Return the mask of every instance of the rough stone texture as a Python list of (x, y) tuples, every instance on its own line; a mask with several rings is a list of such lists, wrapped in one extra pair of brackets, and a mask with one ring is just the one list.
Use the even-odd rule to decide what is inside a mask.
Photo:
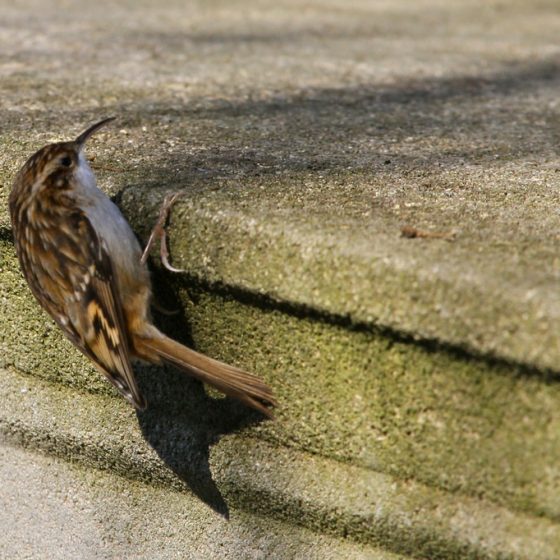
[[(165, 191), (181, 189), (185, 194), (170, 218), (172, 260), (187, 273), (173, 277), (156, 269), (155, 280), (161, 304), (184, 311), (175, 318), (158, 317), (164, 328), (205, 351), (258, 372), (274, 386), (282, 403), (276, 423), (261, 423), (234, 403), (207, 396), (199, 386), (170, 371), (139, 370), (140, 381), (153, 406), (137, 420), (40, 312), (18, 273), (6, 211), (0, 211), (0, 366), (6, 369), (4, 431), (11, 439), (99, 467), (167, 487), (188, 488), (221, 512), (231, 499), (239, 508), (292, 524), (291, 511), (303, 512), (305, 526), (407, 554), (444, 558), (555, 558), (559, 556), (560, 479), (559, 344), (558, 168), (559, 7), (552, 1), (423, 1), (189, 2), (50, 2), (26, 0), (0, 7), (0, 203), (4, 206), (12, 176), (25, 159), (45, 142), (72, 137), (92, 121), (114, 113), (120, 120), (92, 140), (89, 152), (100, 179), (144, 239)], [(425, 489), (425, 500), (392, 494), (377, 503), (393, 513), (379, 517), (375, 504), (357, 517), (326, 497), (335, 491), (308, 477), (314, 503), (328, 504), (316, 512), (294, 488), (281, 493), (274, 479), (245, 491), (243, 455), (247, 436), (268, 460), (270, 454), (313, 466), (312, 454), (352, 475), (374, 476), (372, 487), (383, 488), (385, 478)], [(453, 240), (400, 237), (404, 224), (432, 233), (454, 234)], [(8, 379), (24, 374), (37, 393), (31, 406)], [(211, 477), (211, 445), (223, 462), (233, 465), (226, 478)], [(484, 504), (452, 515), (445, 504)], [(379, 518), (398, 525), (397, 537), (384, 530)], [(353, 487), (342, 484), (336, 491), (343, 500)], [(243, 436), (215, 443), (234, 430)], [(214, 501), (221, 482), (225, 499)], [(75, 393), (78, 406), (64, 404)], [(102, 449), (103, 464), (91, 460)], [(97, 428), (111, 435), (105, 444)]]
[[(300, 525), (324, 533), (358, 542), (377, 544), (396, 552), (424, 558), (519, 558), (535, 560), (554, 558), (560, 546), (560, 534), (554, 522), (534, 516), (509, 511), (488, 501), (442, 492), (409, 480), (399, 480), (377, 472), (278, 447), (238, 434), (231, 414), (218, 430), (217, 424), (201, 416), (196, 423), (188, 412), (176, 413), (163, 406), (138, 415), (138, 425), (133, 421), (134, 413), (124, 404), (104, 396), (82, 396), (74, 390), (5, 371), (0, 379), (0, 394), (4, 407), (0, 413), (0, 432), (6, 442), (42, 450), (88, 466), (145, 482), (156, 488), (172, 488), (189, 496), (184, 498), (191, 504), (193, 493), (215, 511), (212, 515), (235, 519), (237, 511), (251, 511), (269, 519)], [(189, 511), (190, 517), (205, 526), (210, 510), (199, 506)], [(61, 415), (60, 408), (73, 401), (74, 415)], [(158, 508), (164, 519), (168, 518), (164, 501)], [(288, 549), (280, 558), (292, 558), (292, 549)], [(141, 530), (138, 519), (130, 525), (135, 530)], [(176, 531), (181, 532), (181, 523), (178, 519)]]
[[(266, 4), (224, 3), (166, 3), (165, 7), (123, 2), (112, 7), (111, 19), (101, 7), (27, 2), (4, 10), (2, 62), (4, 139), (8, 178), (31, 149), (55, 137), (66, 137), (102, 114), (119, 114), (122, 136), (105, 133), (99, 164), (113, 193), (128, 188), (185, 188), (192, 204), (200, 203), (202, 211), (242, 212), (241, 231), (280, 230), (287, 247), (269, 267), (255, 266), (251, 251), (241, 260), (229, 258), (237, 249), (225, 244), (206, 258), (193, 251), (187, 257), (203, 273), (272, 295), (425, 337), (436, 338), (542, 367), (555, 368), (560, 351), (557, 337), (559, 308), (556, 286), (558, 275), (554, 230), (557, 205), (555, 131), (558, 78), (556, 33), (559, 16), (556, 3), (486, 2), (376, 4), (361, 2), (324, 5), (320, 2)], [(409, 223), (422, 229), (456, 232), (457, 242), (401, 239), (399, 226)], [(65, 54), (71, 52), (88, 71), (70, 71)]]
[(0, 449), (0, 476), (2, 480), (2, 492), (0, 496), (0, 520), (3, 530), (0, 540), (0, 557), (7, 559), (33, 559), (66, 560), (71, 557), (86, 560), (120, 560), (124, 558), (143, 560), (188, 560), (206, 558), (241, 559), (260, 559), (282, 557), (298, 559), (398, 560), (404, 557), (351, 543), (345, 543), (290, 525), (237, 511), (228, 520), (220, 518), (191, 496), (80, 468), (54, 458), (3, 445)]

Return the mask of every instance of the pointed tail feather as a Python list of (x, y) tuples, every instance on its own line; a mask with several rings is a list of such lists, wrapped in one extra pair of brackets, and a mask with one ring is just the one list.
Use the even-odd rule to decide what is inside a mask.
[(242, 370), (206, 356), (195, 351), (167, 337), (163, 336), (146, 339), (141, 339), (141, 344), (145, 349), (145, 353), (149, 355), (156, 355), (165, 362), (174, 366), (199, 380), (212, 386), (229, 396), (234, 397), (246, 405), (259, 411), (270, 418), (274, 417), (268, 407), (277, 405), (271, 390), (265, 383), (255, 376)]

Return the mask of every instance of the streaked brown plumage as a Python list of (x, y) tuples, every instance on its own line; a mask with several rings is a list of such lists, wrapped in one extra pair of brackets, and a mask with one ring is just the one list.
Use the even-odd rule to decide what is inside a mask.
[(269, 416), (276, 403), (269, 387), (255, 376), (196, 352), (167, 337), (152, 324), (149, 309), (151, 297), (151, 281), (138, 242), (129, 225), (116, 206), (96, 185), (95, 177), (83, 153), (85, 142), (99, 128), (113, 119), (105, 119), (89, 128), (75, 140), (46, 146), (34, 154), (24, 165), (16, 176), (9, 199), (9, 205), (17, 254), (24, 275), (33, 293), (41, 305), (53, 318), (66, 335), (98, 368), (130, 403), (141, 410), (147, 404), (138, 388), (130, 360), (136, 358), (157, 364), (166, 362)]

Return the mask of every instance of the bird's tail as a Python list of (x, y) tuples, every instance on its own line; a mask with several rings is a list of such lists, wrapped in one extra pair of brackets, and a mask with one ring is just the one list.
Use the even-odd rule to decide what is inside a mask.
[(214, 387), (227, 395), (237, 399), (246, 405), (259, 411), (271, 419), (272, 415), (269, 407), (273, 407), (277, 405), (271, 390), (266, 384), (257, 377), (242, 370), (201, 354), (163, 335), (161, 337), (145, 338), (137, 341), (143, 348), (138, 348), (140, 354), (151, 355), (156, 355), (165, 362), (172, 365), (197, 379)]

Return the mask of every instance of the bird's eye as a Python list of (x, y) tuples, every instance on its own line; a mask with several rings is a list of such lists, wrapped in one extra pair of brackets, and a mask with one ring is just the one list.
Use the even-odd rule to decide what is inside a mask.
[(65, 167), (70, 167), (72, 164), (72, 160), (70, 156), (65, 156), (60, 159), (60, 164)]

